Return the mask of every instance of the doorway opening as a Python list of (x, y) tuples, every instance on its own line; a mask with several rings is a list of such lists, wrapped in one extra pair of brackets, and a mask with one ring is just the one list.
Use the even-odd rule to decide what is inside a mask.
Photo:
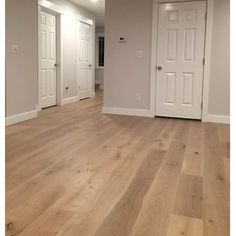
[(96, 89), (97, 91), (102, 90), (103, 90), (104, 86), (104, 76), (105, 58), (105, 30), (104, 26), (99, 26), (97, 27), (96, 28), (96, 51), (95, 56), (96, 54), (96, 60), (95, 79), (95, 83)]

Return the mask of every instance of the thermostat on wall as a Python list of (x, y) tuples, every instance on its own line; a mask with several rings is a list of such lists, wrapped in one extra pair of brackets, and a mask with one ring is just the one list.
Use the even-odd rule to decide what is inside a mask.
[(127, 38), (125, 37), (120, 37), (119, 40), (120, 43), (124, 43), (127, 42)]

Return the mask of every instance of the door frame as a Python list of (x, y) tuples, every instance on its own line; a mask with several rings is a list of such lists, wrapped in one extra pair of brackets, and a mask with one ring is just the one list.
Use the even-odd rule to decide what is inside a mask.
[(40, 14), (45, 8), (45, 11), (51, 12), (51, 14), (55, 15), (56, 19), (56, 63), (60, 65), (56, 68), (56, 105), (62, 105), (62, 100), (63, 90), (62, 92), (63, 84), (63, 67), (62, 52), (63, 52), (62, 48), (63, 42), (62, 43), (61, 24), (61, 20), (63, 12), (63, 9), (55, 4), (50, 2), (46, 0), (38, 0), (38, 30), (37, 28), (38, 36), (38, 87), (37, 91), (38, 95), (38, 100), (37, 111), (41, 111), (42, 109), (41, 103), (40, 78), (40, 70), (41, 66), (40, 59), (40, 53), (41, 43), (40, 30), (41, 26), (40, 21)]
[(91, 39), (90, 44), (91, 50), (90, 54), (92, 67), (91, 69), (91, 73), (90, 90), (90, 98), (93, 97), (95, 97), (95, 24), (94, 20), (91, 19), (83, 16), (82, 15), (78, 15), (77, 20), (77, 31), (76, 35), (77, 51), (77, 87), (78, 101), (80, 101), (80, 93), (79, 89), (80, 79), (79, 71), (80, 63), (78, 59), (80, 55), (80, 52), (81, 46), (79, 42), (80, 32), (80, 22), (81, 22), (90, 26), (91, 27), (90, 34)]
[(206, 1), (206, 10), (207, 18), (206, 18), (205, 41), (205, 48), (204, 55), (205, 63), (203, 66), (203, 78), (202, 111), (202, 120), (203, 122), (207, 121), (208, 117), (208, 100), (209, 90), (210, 76), (211, 54), (212, 28), (213, 26), (213, 14), (214, 0), (180, 0), (182, 1), (174, 0), (153, 0), (153, 8), (152, 31), (151, 54), (151, 61), (150, 76), (151, 74), (150, 83), (150, 115), (155, 118), (156, 114), (156, 91), (157, 69), (157, 60), (158, 50), (157, 46), (158, 42), (158, 27), (156, 27), (159, 23), (158, 21), (159, 17), (158, 13), (159, 3), (172, 3), (185, 2)]

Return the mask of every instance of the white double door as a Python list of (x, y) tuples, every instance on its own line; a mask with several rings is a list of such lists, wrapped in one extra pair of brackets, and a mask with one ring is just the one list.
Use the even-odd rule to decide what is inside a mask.
[(156, 95), (156, 115), (159, 116), (174, 117), (196, 119), (201, 119), (202, 105), (203, 68), (204, 54), (205, 23), (206, 5), (206, 1), (194, 1), (192, 2), (186, 2), (159, 4), (158, 40), (157, 72)]
[(78, 74), (78, 83), (79, 99), (84, 99), (90, 97), (91, 97), (92, 77), (92, 29), (91, 25), (82, 22), (78, 22)]
[(56, 65), (57, 67), (56, 60), (56, 17), (48, 13), (41, 11), (39, 19), (40, 21), (39, 44), (39, 58), (40, 62), (39, 79), (39, 95), (41, 109), (42, 108), (48, 107), (56, 105)]

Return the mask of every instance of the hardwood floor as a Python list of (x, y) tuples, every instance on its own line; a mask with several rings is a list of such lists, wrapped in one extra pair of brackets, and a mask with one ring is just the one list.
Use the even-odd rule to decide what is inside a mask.
[(40, 112), (38, 118), (7, 127), (6, 134), (6, 235), (35, 236), (49, 236), (53, 235), (68, 236), (200, 236), (229, 236), (229, 125), (206, 123), (188, 120), (158, 118), (154, 119), (148, 118), (105, 115), (101, 113), (102, 103), (102, 93), (95, 98), (64, 106), (47, 109)]

